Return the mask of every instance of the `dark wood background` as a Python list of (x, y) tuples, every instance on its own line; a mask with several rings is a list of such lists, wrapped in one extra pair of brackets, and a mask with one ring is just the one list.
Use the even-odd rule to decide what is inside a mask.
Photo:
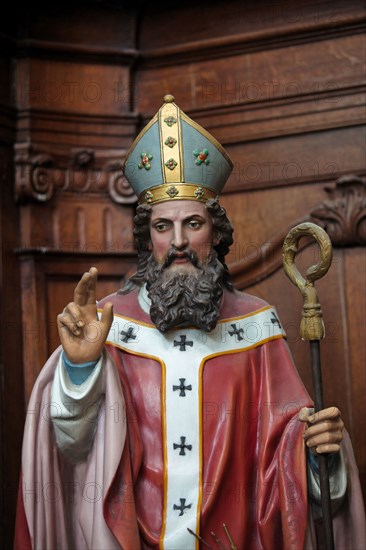
[[(48, 355), (58, 346), (55, 316), (72, 297), (72, 290), (81, 273), (94, 264), (100, 269), (99, 297), (118, 289), (135, 264), (131, 222), (136, 198), (121, 174), (123, 158), (136, 133), (160, 107), (164, 94), (173, 93), (179, 106), (212, 133), (226, 147), (236, 166), (221, 200), (235, 226), (235, 244), (228, 258), (236, 285), (262, 297), (277, 307), (300, 373), (311, 394), (308, 348), (299, 338), (300, 296), (281, 271), (281, 244), (288, 229), (300, 220), (313, 220), (327, 229), (335, 245), (334, 261), (327, 278), (318, 284), (328, 333), (322, 346), (326, 403), (340, 406), (353, 443), (364, 487), (366, 483), (366, 433), (364, 429), (366, 384), (365, 307), (366, 244), (365, 125), (365, 2), (354, 0), (269, 2), (213, 1), (209, 3), (186, 2), (180, 7), (167, 3), (165, 8), (142, 2), (75, 2), (71, 5), (17, 7), (0, 22), (0, 51), (1, 273), (1, 424), (1, 546), (11, 547), (25, 408), (34, 380)], [(317, 249), (312, 245), (301, 253), (300, 264), (303, 268), (317, 261)]]

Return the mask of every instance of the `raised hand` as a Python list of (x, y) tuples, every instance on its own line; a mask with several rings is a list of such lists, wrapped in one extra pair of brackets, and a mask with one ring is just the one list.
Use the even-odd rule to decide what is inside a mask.
[(74, 301), (69, 303), (61, 314), (58, 315), (57, 320), (59, 336), (64, 350), (68, 359), (72, 362), (77, 364), (97, 360), (101, 354), (109, 331), (113, 320), (113, 304), (109, 302), (105, 303), (100, 321), (97, 315), (96, 292), (96, 285), (98, 272), (96, 268), (92, 267), (88, 272), (84, 273), (74, 291)]
[(339, 452), (340, 448), (340, 443), (343, 438), (342, 432), (344, 424), (341, 418), (341, 413), (337, 407), (330, 407), (314, 413), (312, 410), (305, 407), (300, 412), (300, 420), (307, 423), (307, 427), (304, 432), (304, 439), (307, 446), (319, 454)]

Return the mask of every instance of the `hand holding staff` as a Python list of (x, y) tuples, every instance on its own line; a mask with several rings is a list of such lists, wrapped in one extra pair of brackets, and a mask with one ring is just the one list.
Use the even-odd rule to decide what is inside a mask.
[[(309, 447), (315, 446), (318, 453), (339, 451), (339, 443), (342, 438), (343, 423), (341, 419), (339, 410), (334, 407), (324, 410), (320, 355), (320, 341), (324, 336), (323, 314), (314, 285), (314, 281), (324, 276), (330, 267), (332, 259), (332, 245), (327, 233), (317, 225), (310, 223), (303, 223), (292, 229), (285, 239), (283, 247), (283, 259), (284, 271), (291, 281), (299, 288), (304, 300), (300, 328), (301, 339), (310, 341), (315, 407), (315, 415), (303, 414), (302, 419), (313, 425), (306, 430), (304, 435)], [(318, 459), (320, 478), (321, 502), (323, 516), (324, 536), (327, 550), (334, 550), (334, 543), (327, 455), (319, 454)], [(307, 270), (305, 280), (295, 266), (294, 260), (298, 250), (298, 243), (302, 236), (311, 236), (316, 240), (320, 248), (320, 259), (318, 263)], [(331, 434), (326, 436), (324, 441), (324, 433)]]

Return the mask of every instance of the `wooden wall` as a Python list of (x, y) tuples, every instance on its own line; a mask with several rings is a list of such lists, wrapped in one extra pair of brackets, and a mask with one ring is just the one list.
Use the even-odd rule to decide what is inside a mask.
[[(236, 286), (263, 297), (277, 307), (303, 380), (311, 392), (308, 351), (297, 335), (301, 298), (280, 270), (280, 244), (289, 227), (301, 219), (312, 219), (327, 228), (337, 246), (331, 272), (318, 286), (328, 328), (323, 350), (327, 402), (340, 406), (352, 437), (362, 478), (366, 486), (366, 437), (362, 424), (366, 388), (365, 363), (365, 274), (366, 213), (364, 104), (365, 100), (364, 6), (362, 1), (305, 2), (216, 2), (205, 4), (191, 2), (162, 8), (139, 1), (124, 7), (118, 2), (75, 2), (71, 5), (26, 8), (2, 22), (0, 70), (3, 84), (0, 94), (0, 151), (2, 166), (0, 235), (2, 247), (1, 295), (1, 354), (3, 413), (1, 417), (3, 498), (1, 511), (4, 547), (10, 544), (25, 403), (44, 360), (58, 344), (54, 317), (72, 297), (72, 290), (81, 273), (93, 264), (100, 268), (99, 297), (119, 287), (134, 265), (132, 218), (136, 198), (120, 172), (124, 156), (137, 131), (159, 109), (165, 93), (173, 93), (179, 106), (206, 128), (226, 147), (236, 166), (221, 199), (235, 225), (236, 241), (229, 258)], [(316, 249), (310, 246), (301, 254), (300, 265), (305, 266), (316, 261)]]
[[(13, 250), (20, 245), (19, 222), (19, 208), (14, 199), (14, 168), (13, 149), (16, 132), (16, 112), (12, 90), (12, 56), (14, 52), (14, 45), (10, 36), (0, 35), (0, 151), (0, 256), (1, 260), (0, 289), (0, 405), (1, 409), (0, 422), (0, 473), (1, 485), (0, 508), (0, 527), (1, 531), (0, 546), (6, 548), (5, 541), (9, 544), (11, 534), (14, 505), (17, 489), (17, 481), (19, 477), (19, 459), (24, 416), (23, 368), (22, 353), (22, 322), (20, 305), (21, 297), (21, 286), (18, 260)], [(10, 35), (15, 30), (9, 21), (6, 29)], [(0, 25), (3, 31), (4, 21)]]
[(124, 154), (135, 134), (138, 117), (131, 107), (131, 68), (138, 55), (135, 48), (136, 16), (133, 10), (82, 2), (67, 6), (40, 6), (37, 2), (3, 19), (1, 41), (3, 54), (0, 67), (2, 82), (0, 94), (0, 148), (2, 172), (1, 189), (1, 233), (2, 255), (1, 290), (1, 357), (2, 403), (1, 480), (3, 497), (1, 511), (2, 529), (0, 547), (11, 548), (15, 503), (19, 475), (21, 443), (26, 404), (36, 377), (46, 359), (57, 346), (56, 315), (72, 299), (73, 289), (81, 274), (95, 264), (101, 271), (99, 290), (101, 297), (119, 287), (135, 260), (133, 248), (132, 223), (134, 195), (122, 176), (121, 166)]

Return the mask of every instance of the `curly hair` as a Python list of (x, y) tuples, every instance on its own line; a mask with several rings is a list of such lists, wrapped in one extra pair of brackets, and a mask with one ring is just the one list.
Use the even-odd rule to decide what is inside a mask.
[[(137, 205), (134, 221), (134, 227), (133, 232), (135, 240), (135, 244), (138, 254), (138, 263), (136, 273), (131, 276), (124, 287), (119, 292), (125, 294), (129, 292), (137, 286), (141, 286), (145, 281), (145, 277), (148, 261), (151, 255), (150, 244), (150, 222), (152, 206), (147, 204)], [(219, 243), (213, 247), (216, 250), (218, 259), (224, 268), (224, 275), (223, 284), (228, 290), (233, 290), (228, 269), (224, 258), (228, 254), (230, 247), (233, 243), (233, 227), (227, 216), (225, 208), (221, 205), (217, 199), (210, 199), (205, 204), (207, 210), (211, 216), (213, 224), (213, 231), (215, 236), (219, 237)]]

